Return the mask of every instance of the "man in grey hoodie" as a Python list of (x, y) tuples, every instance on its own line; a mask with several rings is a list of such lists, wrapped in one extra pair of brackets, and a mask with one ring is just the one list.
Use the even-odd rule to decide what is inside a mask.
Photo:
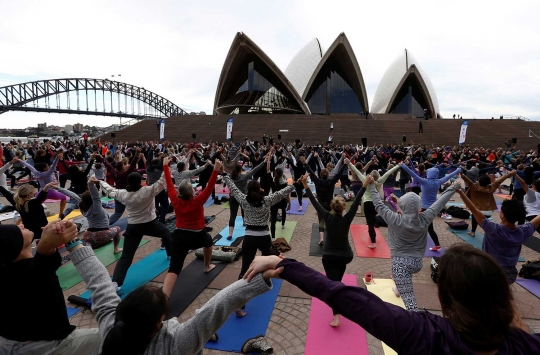
[(422, 260), (426, 249), (429, 225), (461, 185), (456, 183), (445, 191), (431, 206), (421, 213), (422, 205), (420, 197), (414, 193), (408, 193), (402, 196), (397, 202), (402, 214), (395, 212), (385, 205), (373, 183), (372, 178), (368, 177), (370, 181), (369, 191), (372, 197), (375, 209), (388, 225), (388, 243), (391, 251), (392, 273), (397, 288), (393, 290), (397, 296), (401, 295), (407, 310), (418, 311), (412, 283), (412, 273), (418, 273), (422, 268)]

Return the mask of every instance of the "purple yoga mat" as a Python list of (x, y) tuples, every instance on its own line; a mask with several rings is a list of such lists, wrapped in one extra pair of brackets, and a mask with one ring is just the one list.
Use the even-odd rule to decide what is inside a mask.
[(517, 279), (516, 282), (517, 283), (526, 289), (534, 295), (539, 298), (540, 298), (540, 281), (539, 281), (532, 279)]
[(305, 199), (302, 199), (303, 204), (303, 208), (302, 211), (298, 211), (299, 206), (298, 201), (297, 199), (291, 199), (291, 208), (288, 212), (287, 210), (287, 214), (296, 215), (304, 215), (310, 202), (309, 199)]
[(427, 241), (427, 245), (425, 253), (425, 257), (431, 257), (435, 256), (439, 257), (443, 255), (445, 251), (445, 248), (443, 247), (438, 251), (432, 251), (429, 249), (435, 246), (435, 245), (431, 237), (428, 235)]

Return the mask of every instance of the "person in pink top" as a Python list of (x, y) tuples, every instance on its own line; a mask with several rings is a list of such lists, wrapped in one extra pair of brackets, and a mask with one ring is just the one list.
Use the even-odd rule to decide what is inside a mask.
[(180, 184), (177, 191), (172, 180), (169, 164), (172, 160), (168, 157), (163, 160), (163, 167), (167, 190), (168, 195), (175, 212), (176, 218), (176, 229), (173, 234), (172, 238), (171, 253), (171, 260), (169, 269), (163, 285), (163, 292), (169, 297), (176, 282), (178, 276), (182, 269), (184, 262), (189, 250), (203, 247), (204, 261), (204, 272), (209, 273), (216, 267), (210, 263), (212, 254), (213, 246), (212, 236), (205, 230), (204, 209), (204, 204), (210, 196), (214, 188), (218, 173), (221, 169), (222, 165), (221, 161), (216, 160), (212, 174), (207, 185), (198, 196), (194, 196), (194, 192), (190, 179), (183, 180)]

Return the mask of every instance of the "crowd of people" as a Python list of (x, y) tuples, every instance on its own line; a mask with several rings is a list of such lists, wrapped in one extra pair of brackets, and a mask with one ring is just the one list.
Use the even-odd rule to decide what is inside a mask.
[[(238, 318), (247, 316), (244, 306), (248, 301), (272, 288), (272, 278), (282, 278), (331, 306), (334, 316), (328, 325), (339, 328), (341, 315), (348, 318), (398, 352), (414, 354), (530, 354), (540, 353), (540, 336), (531, 335), (514, 302), (510, 286), (517, 278), (516, 264), (523, 244), (540, 226), (540, 160), (536, 151), (522, 151), (510, 146), (499, 148), (424, 145), (414, 143), (361, 145), (332, 143), (312, 145), (300, 140), (282, 142), (265, 135), (260, 141), (246, 138), (243, 142), (108, 142), (97, 140), (28, 142), (14, 141), (0, 147), (0, 193), (20, 215), (15, 224), (0, 225), (0, 280), (10, 288), (0, 293), (0, 354), (197, 354), (233, 312)], [(215, 272), (211, 262), (214, 241), (205, 228), (204, 210), (206, 202), (222, 203), (215, 190), (218, 180), (230, 190), (229, 241), (232, 237), (239, 208), (245, 229), (241, 267), (237, 281), (215, 295), (191, 319), (182, 323), (176, 318), (166, 320), (168, 300), (189, 250), (203, 248), (205, 273)], [(479, 225), (485, 232), (482, 251), (461, 243), (448, 249), (439, 261), (438, 294), (444, 316), (418, 310), (411, 277), (422, 269), (428, 237), (433, 238), (435, 252), (440, 251), (440, 242), (432, 223), (454, 194), (458, 194), (472, 214), (471, 237)], [(360, 207), (365, 217), (371, 243), (366, 248), (376, 249), (375, 217), (380, 216), (387, 224), (395, 295), (403, 299), (405, 310), (387, 303), (363, 288), (345, 286), (341, 281), (354, 254), (348, 239), (350, 226)], [(323, 247), (322, 263), (324, 275), (293, 259), (270, 254), (278, 221), (285, 228), (286, 212), (292, 208), (291, 199), (297, 197), (298, 211), (302, 211), (304, 192), (314, 206), (319, 220), (319, 243)], [(56, 271), (61, 265), (59, 249), (63, 244), (91, 294), (93, 311), (97, 313), (98, 329), (77, 329), (70, 325)], [(121, 300), (118, 295), (143, 235), (159, 238), (171, 263), (162, 288), (147, 285), (139, 287)], [(115, 253), (121, 253), (111, 280), (107, 270), (92, 251), (113, 242)], [(508, 193), (513, 197), (502, 202), (499, 224), (488, 219), (497, 208), (493, 195), (507, 179), (512, 179)], [(49, 223), (42, 203), (47, 199), (59, 201), (59, 219)], [(73, 221), (64, 218), (77, 208), (88, 221), (88, 227), (81, 235)], [(121, 229), (113, 225), (127, 212), (123, 249), (119, 247)], [(176, 218), (173, 234), (163, 223), (171, 205)], [(102, 195), (114, 199), (114, 213), (110, 216), (100, 203)], [(37, 295), (46, 306), (30, 307)], [(354, 198), (347, 211), (344, 195)]]

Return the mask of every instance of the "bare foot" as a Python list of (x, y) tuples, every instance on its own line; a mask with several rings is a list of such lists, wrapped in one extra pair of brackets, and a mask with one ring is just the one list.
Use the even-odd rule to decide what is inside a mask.
[(400, 297), (400, 293), (396, 286), (393, 286), (392, 289), (394, 292), (396, 296), (396, 297)]
[(114, 254), (117, 254), (123, 251), (123, 248), (115, 248), (114, 250)]
[(244, 310), (240, 309), (235, 312), (237, 318), (241, 318), (245, 316), (246, 314), (246, 312)]
[(340, 327), (340, 322), (339, 318), (335, 319), (334, 319), (328, 324), (332, 327)]
[(216, 266), (212, 264), (211, 264), (207, 267), (205, 267), (205, 273), (208, 273), (213, 270)]
[(469, 235), (473, 237), (475, 237), (475, 232), (468, 232)]
[(323, 245), (324, 244), (324, 240), (320, 240), (318, 244), (321, 245)]
[(373, 243), (369, 245), (368, 248), (372, 249), (376, 248), (376, 243)]

